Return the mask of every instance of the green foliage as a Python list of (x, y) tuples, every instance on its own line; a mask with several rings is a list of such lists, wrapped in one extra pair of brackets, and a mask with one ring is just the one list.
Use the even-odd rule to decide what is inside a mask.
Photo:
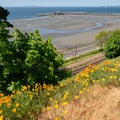
[(104, 49), (105, 54), (107, 58), (114, 58), (120, 55), (120, 30), (116, 30), (112, 32), (111, 33), (111, 34), (109, 38), (107, 39)]
[[(119, 75), (120, 69), (120, 57), (116, 58), (118, 59), (110, 60), (106, 60), (100, 64), (96, 66), (90, 65), (82, 71), (75, 76), (71, 78), (68, 78), (62, 81), (57, 85), (56, 86), (43, 84), (43, 86), (36, 84), (35, 85), (31, 90), (31, 86), (23, 86), (21, 90), (17, 91), (12, 91), (12, 95), (4, 96), (4, 94), (0, 94), (0, 102), (1, 100), (0, 110), (2, 110), (1, 114), (5, 120), (31, 120), (42, 119), (42, 115), (43, 116), (48, 113), (48, 118), (43, 118), (47, 120), (51, 118), (53, 120), (55, 117), (61, 115), (61, 112), (58, 112), (58, 110), (63, 112), (63, 110), (67, 110), (66, 109), (65, 105), (70, 104), (72, 103), (70, 102), (78, 102), (81, 98), (83, 93), (84, 96), (91, 94), (93, 89), (90, 87), (95, 84), (99, 84), (103, 86), (104, 87), (109, 87), (111, 86), (116, 87), (120, 87), (120, 73)], [(54, 107), (58, 105), (58, 108)]]
[(97, 41), (97, 45), (99, 45), (103, 50), (103, 48), (105, 44), (107, 39), (109, 38), (111, 31), (102, 31), (96, 35), (95, 40)]
[[(56, 84), (58, 80), (65, 78), (65, 76), (66, 75), (67, 78), (68, 73), (64, 71), (65, 75), (64, 76), (61, 75), (63, 72), (59, 72), (59, 67), (64, 63), (62, 54), (59, 54), (58, 56), (56, 49), (52, 44), (52, 42), (50, 38), (46, 39), (48, 40), (42, 40), (44, 39), (40, 36), (38, 31), (36, 31), (33, 33), (27, 34), (26, 32), (25, 34), (21, 32), (18, 30), (15, 31), (12, 36), (11, 41), (7, 38), (9, 38), (9, 31), (4, 29), (3, 31), (5, 31), (6, 30), (6, 35), (4, 35), (2, 31), (1, 33), (0, 42), (0, 67), (1, 71), (0, 72), (0, 80), (2, 83), (1, 88), (3, 91), (3, 87), (5, 89), (9, 88), (9, 90), (16, 87), (17, 84), (17, 86), (22, 85), (33, 85), (36, 83), (44, 84), (42, 83), (50, 84), (48, 83)], [(4, 86), (3, 84), (4, 82)]]
[(69, 72), (65, 71), (59, 71), (59, 67), (61, 67), (64, 61), (63, 60), (63, 55), (61, 54), (58, 55), (56, 49), (53, 45), (50, 37), (46, 40), (43, 40), (38, 31), (36, 31), (33, 33), (23, 33), (18, 30), (15, 30), (11, 36), (8, 29), (8, 27), (12, 27), (12, 25), (8, 22), (7, 21), (7, 17), (9, 13), (5, 8), (0, 7), (0, 92), (5, 91), (21, 88), (19, 87), (23, 85), (28, 85), (32, 86), (36, 83), (44, 84), (42, 83), (51, 84), (49, 83), (56, 84), (59, 80), (63, 79), (69, 75), (70, 75)]
[(5, 23), (7, 27), (12, 27), (14, 26), (7, 21), (7, 17), (9, 14), (8, 10), (3, 8), (3, 7), (0, 6), (0, 28), (4, 22)]

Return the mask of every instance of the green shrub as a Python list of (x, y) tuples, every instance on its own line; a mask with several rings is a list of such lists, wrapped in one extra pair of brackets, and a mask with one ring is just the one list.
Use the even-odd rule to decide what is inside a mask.
[[(58, 82), (56, 81), (65, 77), (65, 76), (60, 75), (59, 68), (64, 63), (62, 54), (59, 54), (58, 56), (56, 49), (52, 44), (51, 39), (49, 38), (46, 40), (42, 40), (44, 39), (40, 36), (38, 31), (33, 32), (35, 33), (25, 34), (23, 33), (18, 30), (16, 30), (13, 34), (11, 40), (13, 41), (9, 41), (9, 39), (7, 39), (3, 41), (3, 38), (0, 38), (0, 66), (1, 70), (0, 74), (1, 78), (0, 78), (3, 83), (1, 86), (1, 87), (6, 89), (9, 85), (10, 87), (12, 82), (12, 88), (14, 88), (14, 86), (17, 82), (18, 85), (16, 86), (23, 85), (34, 85), (35, 83), (39, 83), (43, 84), (44, 83), (48, 84), (50, 83), (55, 84)], [(67, 71), (66, 74), (67, 76)], [(4, 48), (3, 46), (4, 44)], [(4, 83), (4, 87), (3, 85)]]
[(114, 58), (120, 55), (120, 30), (116, 30), (112, 32), (111, 33), (111, 34), (109, 38), (107, 40), (105, 44), (104, 51), (107, 58)]
[(46, 83), (47, 84), (55, 84), (60, 80), (70, 75), (69, 72), (65, 71), (63, 76), (63, 71), (59, 71), (59, 69), (62, 65), (64, 62), (63, 56), (62, 54), (58, 54), (56, 49), (53, 45), (51, 40), (49, 37), (47, 40), (43, 40), (43, 38), (42, 38), (37, 30), (33, 33), (23, 33), (18, 30), (15, 30), (12, 35), (10, 35), (8, 27), (12, 26), (11, 24), (7, 22), (7, 16), (9, 13), (8, 11), (1, 7), (0, 8), (0, 92), (4, 92), (6, 91), (20, 88), (20, 86), (24, 85), (28, 85), (32, 86), (36, 83), (42, 84)]

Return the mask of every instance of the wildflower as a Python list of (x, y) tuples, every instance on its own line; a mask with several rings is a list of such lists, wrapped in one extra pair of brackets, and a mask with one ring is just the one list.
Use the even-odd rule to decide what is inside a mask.
[(16, 112), (16, 108), (13, 108), (12, 111), (14, 114)]
[(33, 93), (35, 90), (33, 87), (32, 89)]
[(55, 103), (58, 103), (57, 99), (56, 101), (55, 99)]
[(30, 86), (26, 86), (28, 87), (29, 90), (30, 88)]
[(50, 94), (48, 91), (47, 93), (48, 97)]
[(11, 93), (10, 98), (13, 98), (14, 95), (12, 94)]
[(96, 81), (96, 80), (92, 80), (94, 84)]
[(94, 71), (92, 68), (91, 72), (93, 73)]
[(20, 103), (16, 103), (16, 105), (14, 106), (19, 107)]
[(49, 101), (52, 101), (52, 97), (51, 98), (50, 96)]
[(105, 78), (102, 78), (102, 81), (105, 81)]
[(31, 100), (33, 97), (33, 95), (31, 94), (29, 96)]
[(88, 82), (87, 84), (86, 82), (86, 86), (89, 86)]
[(9, 103), (8, 102), (7, 107), (10, 107), (12, 105)]
[(3, 116), (4, 115), (0, 116), (0, 120), (3, 120)]
[(15, 90), (11, 92), (14, 94), (15, 92)]
[(42, 112), (43, 113), (47, 110), (45, 109), (43, 109)]
[(0, 97), (3, 97), (5, 95), (2, 93), (1, 92)]
[(86, 88), (83, 88), (84, 91), (86, 91)]
[(87, 89), (87, 92), (90, 92), (90, 89)]
[(67, 113), (66, 109), (65, 111), (64, 109), (63, 114), (66, 115)]
[(114, 78), (112, 77), (114, 76), (109, 76), (110, 79)]
[(45, 89), (47, 89), (47, 86), (44, 82), (43, 87)]
[(55, 103), (54, 108), (58, 109), (58, 104), (56, 104)]
[(19, 94), (20, 92), (21, 91), (17, 91), (16, 94)]
[(66, 100), (67, 96), (66, 93), (63, 98), (63, 100)]
[(54, 120), (59, 120), (57, 116)]
[(2, 112), (2, 110), (0, 110), (0, 115)]
[(84, 91), (80, 90), (80, 94), (83, 94), (83, 92)]
[(64, 102), (62, 102), (62, 106), (64, 106), (68, 104), (68, 102), (66, 101)]
[(117, 79), (117, 76), (114, 76), (114, 79)]
[(51, 108), (50, 106), (45, 109), (49, 110), (51, 109)]
[(75, 84), (74, 87), (75, 88), (76, 88)]
[(103, 71), (106, 69), (102, 68), (102, 72)]
[(64, 93), (67, 95), (70, 93), (68, 92)]
[(76, 94), (75, 99), (78, 99), (79, 96), (77, 95)]
[(24, 85), (22, 88), (22, 91), (26, 91), (27, 89), (26, 85), (25, 87)]

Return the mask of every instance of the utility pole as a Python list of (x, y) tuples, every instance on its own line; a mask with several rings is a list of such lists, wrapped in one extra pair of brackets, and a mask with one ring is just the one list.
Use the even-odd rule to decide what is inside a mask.
[(76, 63), (77, 51), (77, 47), (75, 47), (75, 61)]

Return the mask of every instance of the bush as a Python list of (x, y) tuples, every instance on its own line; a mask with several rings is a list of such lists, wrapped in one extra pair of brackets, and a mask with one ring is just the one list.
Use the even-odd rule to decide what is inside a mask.
[[(57, 80), (59, 80), (65, 77), (65, 76), (60, 75), (59, 68), (64, 63), (62, 54), (59, 54), (58, 56), (56, 49), (52, 44), (52, 42), (50, 38), (46, 39), (48, 40), (42, 40), (44, 39), (40, 36), (38, 31), (33, 32), (35, 33), (26, 34), (23, 33), (18, 30), (16, 30), (13, 34), (11, 40), (3, 40), (3, 38), (0, 39), (0, 66), (1, 70), (0, 74), (1, 78), (0, 78), (2, 82), (1, 89), (5, 88), (5, 89), (9, 87), (7, 86), (11, 86), (8, 88), (11, 90), (17, 85), (17, 86), (22, 85), (31, 85), (31, 86), (37, 83), (44, 84), (42, 83), (50, 84), (48, 83), (56, 84), (57, 82)], [(67, 76), (68, 72), (63, 72), (66, 74), (66, 78)], [(11, 83), (12, 84), (12, 88), (11, 85)], [(3, 46), (4, 44), (4, 48)], [(4, 83), (4, 87), (3, 85)]]
[(119, 56), (120, 54), (120, 30), (116, 30), (112, 32), (111, 32), (110, 36), (107, 40), (105, 44), (104, 51), (107, 58), (114, 58)]
[(16, 31), (11, 35), (10, 34), (8, 28), (13, 26), (8, 22), (7, 21), (7, 16), (9, 13), (8, 11), (1, 7), (0, 8), (0, 92), (4, 92), (9, 90), (11, 91), (14, 89), (20, 88), (23, 85), (28, 85), (32, 86), (36, 83), (42, 84), (43, 85), (44, 83), (49, 84), (55, 84), (60, 80), (70, 75), (70, 73), (66, 71), (59, 71), (59, 69), (63, 64), (64, 63), (63, 56), (62, 54), (58, 54), (55, 47), (54, 47), (50, 38), (46, 39), (48, 40), (43, 40), (43, 38), (42, 38), (37, 30), (33, 33), (23, 33), (18, 30), (14, 30)]

